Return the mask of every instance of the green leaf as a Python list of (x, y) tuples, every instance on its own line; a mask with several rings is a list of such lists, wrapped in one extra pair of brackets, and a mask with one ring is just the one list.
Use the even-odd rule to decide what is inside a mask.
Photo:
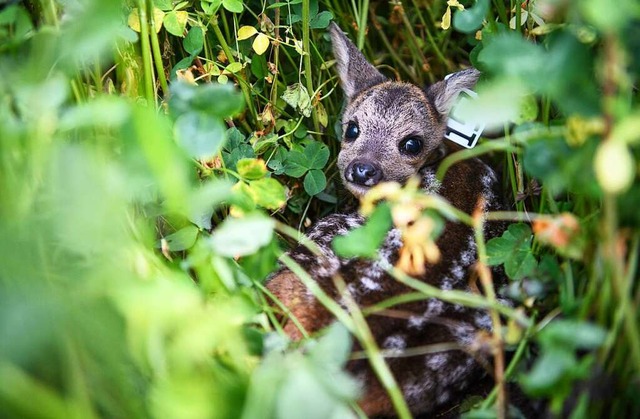
[(307, 159), (307, 167), (310, 169), (323, 169), (328, 161), (329, 157), (329, 150), (327, 146), (317, 141), (313, 141), (305, 146), (304, 153)]
[(233, 13), (241, 13), (244, 9), (244, 7), (242, 1), (238, 0), (222, 0), (222, 4), (225, 9)]
[(153, 4), (157, 7), (164, 11), (167, 11), (172, 10), (173, 6), (171, 0), (153, 0)]
[(184, 150), (192, 157), (198, 159), (209, 159), (214, 157), (219, 151), (225, 139), (225, 128), (222, 122), (216, 118), (212, 118), (200, 113), (191, 112), (181, 115), (176, 121), (174, 127), (177, 141)]
[(234, 218), (228, 217), (213, 233), (209, 241), (212, 248), (218, 255), (229, 257), (238, 257), (253, 254), (272, 240), (275, 224), (274, 220), (265, 216), (257, 214), (253, 214), (242, 218)]
[(187, 203), (186, 214), (189, 220), (202, 229), (211, 230), (211, 218), (215, 208), (223, 202), (231, 198), (231, 185), (228, 181), (215, 180), (206, 182), (199, 187), (191, 191)]
[(176, 36), (183, 37), (187, 22), (188, 17), (188, 13), (185, 11), (171, 11), (165, 14), (163, 22), (165, 29), (170, 33)]
[(318, 194), (323, 191), (327, 186), (327, 179), (322, 171), (317, 169), (311, 169), (304, 178), (304, 189), (309, 195), (313, 196)]
[(226, 167), (231, 170), (237, 170), (237, 162), (243, 158), (252, 158), (256, 156), (253, 149), (250, 145), (243, 143), (235, 147), (229, 152), (223, 152), (222, 156)]
[(316, 195), (321, 192), (326, 188), (327, 183), (326, 178), (324, 174), (321, 170), (315, 169), (311, 169), (306, 175), (303, 183), (305, 191), (311, 196)]
[(362, 226), (355, 229), (343, 236), (338, 236), (333, 239), (332, 246), (337, 255), (344, 257), (358, 257), (377, 258), (377, 250), (384, 240), (392, 224), (391, 214), (389, 205), (384, 203), (377, 206), (367, 222)]
[(457, 10), (454, 15), (453, 20), (453, 26), (457, 31), (469, 34), (474, 32), (480, 28), (489, 10), (489, 0), (476, 0), (475, 6), (461, 10)]
[(332, 13), (328, 11), (323, 11), (318, 14), (311, 19), (309, 25), (311, 29), (323, 29), (327, 28), (333, 17)]
[(306, 173), (309, 167), (308, 161), (306, 156), (302, 152), (295, 150), (293, 150), (288, 153), (285, 163), (284, 169), (286, 175), (296, 178), (300, 177)]
[(309, 351), (309, 356), (316, 365), (328, 366), (331, 370), (340, 368), (345, 365), (349, 358), (351, 351), (352, 343), (349, 332), (344, 325), (338, 322), (335, 322), (327, 328), (324, 335), (320, 337), (317, 343)]
[(530, 372), (520, 378), (520, 383), (527, 392), (535, 396), (548, 395), (556, 389), (558, 383), (564, 378), (568, 371), (576, 367), (577, 362), (574, 354), (570, 351), (559, 348), (554, 348), (545, 351), (537, 360)]
[(485, 43), (484, 47), (478, 56), (478, 60), (482, 67), (495, 73), (504, 76), (512, 76), (527, 80), (531, 78), (535, 80), (543, 79), (547, 76), (544, 71), (549, 64), (545, 50), (540, 46), (528, 41), (516, 32), (507, 32), (494, 35)]
[[(195, 226), (191, 225), (176, 231), (176, 232), (165, 237), (164, 238), (168, 245), (169, 251), (182, 251), (191, 248), (195, 243), (199, 233), (199, 229)], [(160, 247), (160, 243), (158, 243), (156, 247)]]
[(243, 158), (238, 160), (236, 165), (238, 173), (241, 177), (247, 180), (254, 180), (263, 178), (268, 172), (265, 164), (263, 160), (254, 158)]
[(555, 320), (539, 332), (538, 341), (545, 347), (557, 346), (558, 348), (592, 350), (601, 346), (606, 339), (607, 333), (602, 327), (589, 323), (572, 320)]
[(199, 54), (202, 50), (204, 45), (204, 33), (202, 28), (196, 26), (191, 28), (187, 34), (183, 41), (183, 46), (185, 50), (191, 55), (195, 55)]
[(506, 272), (510, 279), (518, 280), (531, 275), (535, 270), (537, 266), (537, 261), (533, 255), (531, 249), (532, 235), (531, 230), (527, 224), (511, 224), (502, 236), (490, 240), (487, 244), (487, 254), (488, 258), (487, 263), (490, 265), (504, 264)]
[(282, 184), (275, 179), (269, 177), (249, 182), (249, 191), (256, 204), (264, 208), (272, 210), (277, 210), (283, 207), (287, 201), (286, 189)]

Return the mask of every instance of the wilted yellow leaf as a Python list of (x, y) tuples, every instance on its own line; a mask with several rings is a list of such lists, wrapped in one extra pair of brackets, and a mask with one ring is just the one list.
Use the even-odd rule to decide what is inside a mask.
[(157, 34), (161, 29), (163, 24), (163, 20), (165, 15), (165, 12), (160, 9), (156, 7), (154, 7), (153, 14), (153, 23), (155, 31)]
[[(132, 29), (137, 32), (141, 32), (140, 21), (140, 16), (138, 8), (133, 8), (131, 12), (128, 17), (128, 26)], [(154, 8), (154, 22), (153, 22), (156, 33), (159, 32), (162, 27), (163, 21), (165, 14), (163, 11), (158, 8)]]
[(324, 106), (319, 100), (316, 107), (316, 111), (318, 116), (318, 120), (320, 124), (324, 127), (327, 127), (328, 123), (328, 115), (326, 110)]
[(133, 8), (131, 12), (128, 17), (128, 26), (135, 31), (139, 33), (141, 29), (140, 26), (139, 12), (138, 8)]
[(243, 26), (239, 28), (238, 33), (237, 40), (244, 40), (249, 38), (254, 35), (258, 32), (256, 28), (252, 26)]
[(269, 39), (265, 34), (261, 33), (254, 39), (252, 46), (254, 50), (258, 55), (262, 55), (267, 49), (268, 48), (270, 43)]
[(451, 22), (451, 11), (450, 7), (447, 7), (445, 14), (443, 15), (441, 25), (440, 25), (443, 30), (447, 30), (450, 28)]

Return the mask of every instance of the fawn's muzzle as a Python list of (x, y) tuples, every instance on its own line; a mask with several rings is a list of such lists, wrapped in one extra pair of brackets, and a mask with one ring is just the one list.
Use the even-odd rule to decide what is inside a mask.
[(381, 167), (374, 163), (356, 160), (349, 164), (345, 172), (345, 177), (347, 181), (363, 186), (373, 186), (380, 182), (383, 173)]

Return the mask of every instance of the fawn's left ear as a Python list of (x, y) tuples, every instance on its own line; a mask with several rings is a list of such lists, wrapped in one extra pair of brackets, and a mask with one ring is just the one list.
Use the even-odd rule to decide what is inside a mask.
[(373, 65), (368, 62), (364, 56), (335, 23), (331, 23), (329, 28), (332, 41), (333, 52), (337, 63), (337, 69), (343, 90), (348, 101), (351, 101), (357, 94), (366, 89), (373, 86), (387, 81), (387, 78), (380, 73)]
[(430, 86), (427, 90), (427, 95), (440, 113), (443, 115), (448, 115), (455, 102), (460, 92), (464, 89), (473, 89), (480, 75), (479, 71), (473, 68), (469, 68), (452, 74), (446, 80), (440, 81)]

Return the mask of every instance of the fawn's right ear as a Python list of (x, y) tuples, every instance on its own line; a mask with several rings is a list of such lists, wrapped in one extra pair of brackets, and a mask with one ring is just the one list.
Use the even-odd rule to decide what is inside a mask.
[(380, 73), (373, 65), (368, 62), (364, 56), (350, 40), (345, 35), (335, 23), (331, 23), (329, 28), (332, 41), (334, 55), (336, 59), (338, 75), (339, 75), (342, 87), (348, 101), (350, 101), (360, 92), (370, 87), (387, 81), (387, 78)]

